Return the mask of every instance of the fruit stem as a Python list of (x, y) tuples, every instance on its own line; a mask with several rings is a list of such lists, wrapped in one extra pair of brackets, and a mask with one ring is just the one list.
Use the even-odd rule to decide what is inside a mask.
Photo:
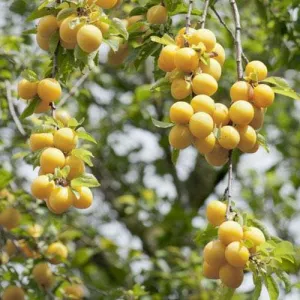
[(188, 12), (186, 16), (186, 25), (185, 34), (187, 35), (189, 33), (189, 29), (191, 26), (191, 16), (193, 4), (194, 0), (189, 0), (189, 3)]
[(230, 150), (229, 152), (228, 169), (228, 184), (226, 189), (225, 192), (227, 195), (227, 197), (226, 197), (228, 200), (226, 212), (226, 219), (228, 220), (230, 216), (231, 211), (232, 191), (233, 173), (233, 167), (232, 158), (233, 150)]
[(203, 13), (201, 18), (199, 22), (199, 27), (203, 29), (204, 27), (205, 29), (205, 24), (208, 10), (209, 6), (209, 4), (210, 0), (205, 0), (204, 4)]

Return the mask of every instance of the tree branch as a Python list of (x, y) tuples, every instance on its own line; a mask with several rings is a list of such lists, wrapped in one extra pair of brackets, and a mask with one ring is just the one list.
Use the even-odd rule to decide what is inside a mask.
[(191, 16), (193, 4), (194, 0), (189, 0), (189, 3), (188, 12), (186, 16), (186, 25), (185, 34), (188, 34), (189, 33), (189, 29), (191, 25)]
[(204, 28), (205, 27), (206, 17), (207, 19), (207, 14), (209, 6), (209, 4), (210, 0), (205, 0), (204, 5), (203, 13), (201, 18), (199, 22), (199, 26), (200, 28)]
[[(58, 43), (56, 48), (54, 52), (52, 60), (53, 60), (52, 72), (51, 73), (52, 78), (55, 78), (58, 70), (57, 60), (57, 56), (59, 47), (59, 43)], [(49, 104), (52, 112), (52, 116), (53, 118), (55, 117), (55, 113), (56, 107), (54, 103), (55, 102), (52, 102)]]

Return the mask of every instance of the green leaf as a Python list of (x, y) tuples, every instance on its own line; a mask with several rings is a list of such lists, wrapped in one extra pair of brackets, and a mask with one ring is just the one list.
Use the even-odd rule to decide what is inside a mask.
[(45, 149), (45, 148), (38, 150), (34, 152), (32, 152), (25, 156), (24, 159), (27, 163), (32, 164), (34, 168), (38, 166), (39, 166), (40, 162), (40, 157), (42, 153)]
[(119, 41), (114, 39), (107, 39), (103, 38), (103, 42), (106, 44), (115, 52), (119, 49)]
[(261, 145), (269, 154), (270, 150), (269, 147), (264, 136), (262, 134), (258, 134), (257, 136), (257, 140), (260, 146)]
[(270, 239), (270, 235), (265, 225), (260, 221), (254, 218), (248, 218), (247, 222), (247, 226), (253, 226), (259, 228), (263, 233), (267, 241), (268, 240)]
[(169, 128), (174, 126), (175, 124), (173, 123), (160, 121), (153, 118), (150, 119), (152, 119), (152, 123), (153, 123), (155, 127), (162, 128)]
[(72, 265), (77, 266), (77, 267), (82, 266), (87, 263), (90, 259), (95, 253), (95, 250), (91, 248), (81, 248), (76, 251), (76, 252), (72, 262)]
[(291, 283), (289, 275), (285, 272), (281, 270), (277, 270), (276, 273), (276, 274), (279, 278), (284, 284), (286, 293), (289, 293), (291, 291), (292, 287), (292, 283)]
[(83, 186), (93, 188), (91, 187), (96, 187), (100, 186), (100, 184), (96, 178), (95, 179), (94, 175), (87, 173), (85, 173), (80, 176), (72, 180), (71, 183), (72, 188), (77, 188), (75, 187)]
[(31, 13), (27, 18), (26, 21), (28, 22), (32, 21), (36, 19), (38, 19), (47, 15), (51, 15), (51, 14), (55, 15), (57, 12), (58, 11), (54, 8), (48, 8), (44, 7), (43, 9), (36, 10)]
[(180, 151), (179, 149), (174, 149), (173, 147), (172, 152), (172, 162), (175, 166), (176, 165), (177, 161), (179, 157)]
[(253, 280), (255, 288), (254, 289), (252, 296), (252, 300), (259, 300), (259, 298), (261, 294), (262, 288), (262, 278), (259, 276), (253, 274)]
[(280, 94), (287, 97), (291, 98), (295, 100), (300, 100), (300, 94), (296, 93), (295, 91), (291, 89), (287, 90), (288, 89), (283, 89), (276, 87), (272, 87), (272, 89), (276, 94)]
[(195, 238), (195, 242), (196, 242), (198, 246), (203, 246), (208, 242), (212, 240), (217, 237), (218, 229), (210, 224), (208, 224), (206, 228), (203, 230), (198, 232)]
[(57, 21), (61, 21), (70, 16), (77, 11), (76, 10), (75, 8), (64, 8), (66, 9), (62, 9), (57, 15)]
[(26, 70), (22, 71), (21, 76), (25, 79), (31, 82), (35, 82), (39, 80), (37, 74), (33, 71), (28, 69), (24, 69)]
[(56, 0), (46, 0), (42, 2), (38, 8), (38, 10), (40, 10), (44, 8), (49, 4), (55, 1)]
[(264, 279), (267, 290), (269, 294), (270, 300), (277, 300), (279, 297), (279, 289), (278, 285), (275, 280), (271, 275), (266, 275)]
[(62, 168), (63, 169), (57, 168), (55, 169), (55, 173), (54, 174), (55, 178), (61, 178), (66, 179), (69, 174), (70, 170), (70, 166), (66, 166)]
[(218, 299), (227, 300), (231, 300), (233, 298), (235, 291), (235, 289), (233, 289), (229, 288), (222, 284), (218, 287), (220, 288), (217, 290)]
[(32, 133), (52, 133), (56, 130), (55, 129), (53, 126), (46, 124), (42, 124), (40, 125), (35, 125), (32, 130)]
[(51, 35), (49, 43), (49, 51), (53, 56), (57, 48), (60, 41), (59, 31), (57, 30), (56, 32)]
[(80, 129), (76, 131), (76, 133), (78, 137), (79, 138), (93, 143), (97, 144), (96, 140), (88, 133), (82, 128), (80, 128)]
[(34, 113), (35, 109), (39, 104), (42, 101), (38, 98), (35, 98), (29, 102), (29, 105), (28, 105), (20, 116), (20, 120), (22, 120), (26, 118)]
[(9, 172), (6, 170), (2, 168), (0, 170), (0, 190), (6, 187), (9, 183), (13, 177), (13, 175)]
[(123, 22), (119, 19), (117, 18), (113, 18), (111, 23), (111, 27), (116, 31), (123, 37), (124, 37), (125, 40), (128, 40), (128, 37), (129, 35), (127, 31), (126, 27)]
[(33, 29), (29, 29), (22, 32), (22, 35), (26, 35), (35, 34), (37, 33), (37, 28), (31, 28)]
[(148, 7), (136, 7), (134, 8), (130, 11), (129, 16), (135, 16), (142, 15), (146, 13), (147, 13), (148, 9)]
[(170, 87), (170, 82), (168, 78), (164, 77), (160, 79), (154, 83), (151, 87), (151, 91), (159, 90), (159, 88), (165, 87), (167, 87), (165, 86)]
[(176, 45), (176, 43), (173, 38), (168, 35), (169, 34), (164, 34), (163, 37), (153, 36), (150, 37), (151, 41), (164, 45)]
[(91, 157), (94, 157), (92, 153), (89, 151), (85, 149), (77, 148), (79, 149), (73, 149), (71, 153), (73, 155), (77, 157), (82, 160), (91, 167), (93, 164), (91, 160)]
[(68, 122), (67, 126), (71, 128), (75, 128), (81, 126), (83, 124), (84, 120), (84, 118), (83, 118), (78, 122), (75, 118), (71, 118)]

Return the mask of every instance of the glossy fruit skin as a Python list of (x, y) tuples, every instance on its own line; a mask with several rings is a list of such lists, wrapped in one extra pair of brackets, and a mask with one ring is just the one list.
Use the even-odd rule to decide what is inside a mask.
[(233, 242), (242, 240), (243, 238), (243, 230), (240, 224), (236, 222), (232, 221), (226, 221), (220, 225), (218, 232), (218, 236), (220, 241), (225, 245), (227, 245)]
[(46, 263), (38, 263), (38, 264), (34, 266), (32, 273), (34, 280), (41, 286), (47, 289), (51, 287), (53, 285), (54, 281), (53, 274), (48, 264)]
[(238, 126), (236, 127), (239, 133), (240, 137), (240, 141), (238, 147), (242, 152), (246, 152), (251, 150), (255, 145), (257, 140), (257, 135), (255, 131), (251, 126), (247, 125), (245, 126)]
[(215, 200), (212, 201), (208, 203), (206, 210), (206, 216), (210, 224), (211, 224), (214, 226), (218, 226), (222, 224), (222, 223), (226, 221), (226, 213), (227, 205), (223, 202)]
[(50, 42), (51, 41), (47, 38), (45, 38), (41, 36), (38, 34), (36, 34), (36, 39), (37, 43), (42, 50), (47, 51), (49, 50)]
[(66, 49), (68, 50), (72, 50), (76, 48), (77, 42), (73, 43), (69, 43), (64, 41), (64, 40), (61, 39), (60, 42), (61, 46)]
[(251, 253), (255, 253), (256, 251), (257, 246), (261, 245), (262, 244), (266, 241), (265, 237), (262, 231), (259, 229), (255, 227), (249, 227), (244, 230), (244, 240), (248, 240), (252, 242), (253, 243), (253, 247), (250, 250)]
[(50, 110), (50, 106), (49, 103), (41, 101), (40, 102), (35, 109), (35, 111), (34, 112), (38, 114), (41, 113), (43, 113), (49, 110)]
[(248, 63), (245, 70), (246, 74), (246, 76), (249, 76), (251, 72), (252, 73), (257, 73), (258, 81), (260, 81), (264, 80), (267, 76), (268, 71), (267, 68), (262, 62), (258, 61), (252, 61)]
[(234, 102), (240, 100), (244, 100), (249, 101), (253, 96), (253, 89), (250, 84), (244, 81), (236, 81), (232, 86), (230, 90), (230, 96), (232, 101)]
[(111, 50), (109, 51), (108, 56), (108, 64), (113, 66), (117, 66), (122, 64), (125, 60), (128, 55), (128, 44), (121, 44), (116, 52), (114, 52)]
[(110, 9), (117, 5), (118, 1), (119, 0), (99, 0), (95, 1), (91, 0), (88, 0), (88, 3), (91, 4), (94, 2), (96, 2), (94, 3), (102, 8), (106, 9)]
[(78, 45), (84, 52), (89, 53), (93, 52), (99, 49), (100, 46), (102, 42), (102, 34), (100, 29), (93, 25), (84, 25), (78, 30), (77, 37), (77, 41)]
[(254, 116), (252, 120), (249, 124), (253, 129), (258, 130), (262, 127), (264, 123), (264, 119), (265, 111), (263, 108), (258, 108), (254, 105), (253, 104), (254, 112)]
[(51, 35), (59, 28), (56, 17), (52, 15), (48, 15), (41, 18), (37, 27), (37, 34), (43, 38), (50, 39)]
[(216, 80), (210, 75), (205, 73), (202, 73), (195, 76), (192, 81), (192, 85), (193, 91), (196, 95), (203, 94), (210, 96), (212, 96), (216, 92), (218, 88), (218, 84)]
[(208, 278), (209, 279), (219, 279), (219, 269), (218, 267), (209, 265), (208, 263), (204, 261), (203, 266), (203, 273), (204, 277)]
[(90, 189), (87, 187), (82, 186), (82, 187), (75, 188), (79, 193), (79, 198), (78, 200), (75, 196), (73, 203), (73, 206), (76, 208), (81, 209), (85, 209), (89, 208), (92, 204), (93, 200), (93, 195)]
[(215, 110), (212, 117), (213, 117), (214, 122), (217, 127), (222, 126), (224, 126), (228, 124), (230, 120), (229, 116), (229, 112), (228, 107), (221, 103), (216, 103), (215, 106)]
[(19, 287), (11, 285), (7, 287), (6, 287), (2, 295), (1, 299), (4, 300), (24, 300), (25, 298), (25, 294), (23, 289)]
[(181, 100), (187, 98), (192, 92), (192, 86), (190, 82), (185, 80), (186, 79), (176, 78), (178, 79), (174, 79), (171, 85), (171, 93), (172, 97), (176, 100)]
[(168, 18), (168, 13), (166, 7), (165, 7), (161, 5), (154, 5), (156, 6), (152, 6), (147, 12), (146, 19), (147, 17), (147, 22), (151, 24), (164, 24), (167, 22)]
[(176, 68), (174, 59), (175, 57), (176, 52), (179, 48), (175, 45), (168, 45), (164, 47), (163, 48), (160, 53), (158, 60), (158, 67), (162, 70), (166, 72), (170, 72), (174, 70)]
[(77, 17), (73, 16), (70, 16), (65, 19), (62, 22), (60, 26), (59, 32), (60, 34), (60, 38), (67, 43), (73, 44), (77, 43), (77, 33), (79, 29), (83, 26), (83, 24), (79, 24), (72, 29), (69, 27), (69, 23), (75, 19)]
[(21, 215), (17, 209), (10, 207), (9, 207), (0, 213), (0, 224), (8, 230), (10, 230), (19, 226), (21, 218)]
[(207, 137), (213, 131), (214, 125), (212, 117), (208, 114), (203, 112), (198, 112), (193, 115), (190, 120), (189, 124), (189, 128), (193, 136), (194, 136), (200, 139), (203, 138)]
[(71, 118), (70, 114), (65, 110), (56, 110), (55, 113), (55, 118), (56, 120), (61, 122), (64, 126), (67, 126), (68, 122)]
[(61, 128), (54, 133), (54, 146), (64, 152), (67, 153), (71, 151), (76, 147), (78, 140), (78, 138), (75, 132), (70, 128)]
[(18, 94), (20, 98), (27, 100), (29, 100), (33, 98), (37, 95), (38, 82), (31, 82), (25, 79), (22, 79), (18, 84)]
[(27, 228), (27, 231), (30, 236), (34, 238), (38, 238), (42, 235), (43, 231), (43, 227), (38, 224), (35, 224), (31, 225), (31, 226)]
[(239, 268), (236, 268), (228, 264), (226, 264), (220, 268), (219, 276), (223, 284), (228, 287), (234, 289), (238, 288), (242, 283), (244, 278), (243, 269)]
[(171, 106), (170, 111), (170, 120), (175, 123), (178, 124), (188, 124), (191, 118), (194, 113), (194, 111), (191, 105), (183, 101), (178, 101)]
[(201, 68), (202, 72), (211, 75), (217, 82), (220, 78), (222, 73), (222, 69), (221, 66), (218, 61), (214, 60), (215, 59), (210, 59), (210, 61), (209, 65), (206, 65), (202, 62), (200, 62), (199, 67)]
[(219, 54), (215, 57), (212, 58), (216, 60), (217, 60), (222, 67), (225, 61), (226, 57), (226, 56), (224, 48), (218, 43), (217, 42), (213, 50), (211, 51), (216, 53)]
[(194, 71), (198, 68), (199, 64), (199, 57), (196, 51), (191, 48), (184, 47), (176, 51), (174, 58), (174, 62), (176, 67), (178, 70), (186, 73), (190, 73)]
[(54, 242), (48, 246), (48, 248), (46, 252), (46, 255), (49, 256), (49, 261), (53, 264), (58, 264), (64, 260), (67, 259), (68, 255), (68, 250), (66, 246), (60, 242)]
[(198, 112), (204, 112), (212, 116), (215, 110), (215, 104), (214, 100), (210, 97), (206, 95), (198, 95), (194, 97), (193, 98), (191, 101), (191, 105), (193, 108), (195, 113)]
[(173, 148), (181, 150), (186, 148), (190, 146), (192, 144), (193, 138), (191, 133), (188, 127), (184, 125), (178, 125), (180, 124), (173, 126), (169, 134), (169, 142), (170, 144)]
[(226, 259), (229, 264), (234, 267), (240, 268), (244, 268), (248, 261), (249, 261), (250, 253), (248, 249), (240, 242), (236, 241), (231, 243), (226, 247), (225, 254)]
[(69, 155), (71, 156), (66, 157), (66, 161), (65, 166), (70, 166), (70, 171), (67, 177), (68, 180), (71, 180), (78, 177), (84, 173), (85, 171), (85, 166), (83, 161), (77, 157), (73, 155)]
[(218, 240), (216, 240), (209, 242), (205, 247), (203, 253), (203, 257), (206, 262), (211, 266), (220, 267), (224, 264), (226, 263), (225, 256), (225, 251), (226, 247)]
[(201, 42), (205, 45), (207, 53), (208, 52), (210, 52), (215, 48), (216, 44), (216, 38), (213, 32), (207, 29), (199, 29), (196, 31), (200, 41)]
[(51, 193), (48, 202), (50, 207), (53, 211), (53, 212), (57, 214), (61, 214), (67, 211), (73, 204), (75, 196), (71, 189), (68, 187), (56, 187)]
[(49, 177), (46, 175), (42, 175), (40, 176), (39, 176), (32, 182), (31, 187), (31, 192), (33, 196), (37, 198), (37, 199), (44, 200), (48, 199), (52, 191), (55, 187), (55, 185), (54, 181), (49, 181)]
[(209, 153), (214, 149), (216, 141), (216, 139), (213, 133), (211, 133), (206, 137), (202, 139), (195, 138), (194, 145), (196, 149), (197, 149), (199, 153), (205, 155)]
[(254, 109), (251, 103), (248, 102), (243, 100), (239, 100), (239, 101), (234, 102), (231, 106), (229, 110), (229, 116), (233, 123), (240, 125), (247, 125), (253, 120), (254, 114)]
[(40, 149), (53, 146), (53, 134), (51, 133), (34, 133), (30, 135), (29, 143), (31, 151), (35, 151)]
[(205, 158), (208, 163), (213, 166), (218, 167), (222, 166), (228, 162), (229, 156), (229, 151), (226, 149), (225, 149), (222, 147), (216, 142), (214, 149), (209, 153), (205, 155)]
[(62, 91), (59, 82), (52, 78), (47, 78), (45, 79), (44, 79), (39, 82), (37, 91), (40, 98), (44, 103), (47, 103), (54, 102), (58, 101), (61, 96)]
[(254, 92), (253, 101), (254, 105), (258, 107), (259, 108), (265, 108), (270, 106), (273, 104), (275, 96), (274, 92), (271, 87), (265, 84), (260, 84), (254, 88)]
[(240, 136), (238, 131), (235, 127), (228, 125), (226, 125), (220, 129), (220, 136), (218, 140), (219, 143), (223, 148), (228, 149), (232, 149), (236, 148), (240, 141)]
[(60, 168), (64, 167), (65, 163), (65, 157), (63, 153), (58, 149), (50, 147), (50, 148), (45, 149), (42, 153), (40, 159), (40, 165), (43, 170), (47, 174), (51, 173), (53, 174), (55, 170), (55, 168)]
[(74, 300), (79, 300), (83, 299), (84, 295), (84, 290), (82, 286), (78, 284), (71, 284), (73, 285), (69, 285), (65, 287), (64, 288), (64, 293), (69, 297)]

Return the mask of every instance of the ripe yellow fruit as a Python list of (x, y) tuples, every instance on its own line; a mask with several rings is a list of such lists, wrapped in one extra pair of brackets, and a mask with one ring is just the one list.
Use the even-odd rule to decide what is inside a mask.
[(209, 265), (208, 263), (204, 261), (203, 266), (203, 274), (206, 278), (211, 279), (219, 279), (219, 267)]
[(226, 263), (225, 256), (225, 252), (226, 246), (222, 244), (219, 240), (215, 240), (210, 242), (205, 246), (203, 253), (204, 260), (211, 266), (219, 267)]
[(17, 209), (10, 207), (8, 208), (7, 208), (2, 212), (0, 214), (0, 225), (1, 225), (7, 229), (10, 230), (19, 226), (21, 218), (21, 215)]
[(128, 55), (128, 44), (121, 44), (116, 52), (114, 52), (111, 50), (109, 51), (108, 56), (108, 61), (109, 65), (116, 66), (121, 65), (125, 60)]
[(265, 108), (271, 106), (274, 101), (275, 96), (274, 92), (271, 87), (265, 84), (260, 84), (254, 88), (254, 90), (253, 103), (259, 108)]
[(178, 70), (183, 72), (190, 73), (194, 71), (198, 68), (199, 64), (199, 57), (196, 51), (191, 48), (184, 47), (176, 51), (174, 58), (174, 62), (176, 67)]
[(25, 298), (25, 294), (23, 289), (19, 287), (11, 285), (7, 287), (6, 287), (2, 295), (1, 299), (4, 300), (24, 300)]
[(75, 189), (78, 193), (79, 191), (79, 196), (78, 200), (77, 197), (74, 197), (73, 206), (79, 209), (85, 209), (91, 206), (93, 201), (93, 195), (90, 189), (87, 187), (81, 186), (83, 187), (76, 187)]
[(220, 136), (218, 140), (219, 143), (223, 148), (228, 149), (233, 149), (237, 147), (240, 141), (240, 136), (238, 131), (235, 127), (228, 125), (223, 127), (220, 130)]
[(42, 153), (40, 159), (40, 165), (43, 170), (47, 174), (51, 173), (53, 174), (55, 170), (55, 168), (60, 168), (64, 167), (65, 163), (65, 157), (62, 151), (58, 149), (50, 147), (50, 148), (45, 149)]
[(222, 69), (220, 64), (216, 60), (212, 59), (210, 59), (210, 61), (208, 65), (206, 65), (201, 61), (199, 65), (203, 73), (205, 73), (210, 75), (213, 77), (218, 81), (220, 78), (222, 73)]
[(222, 166), (228, 162), (229, 157), (229, 153), (227, 149), (225, 149), (222, 147), (217, 143), (215, 143), (215, 146), (213, 150), (209, 153), (205, 155), (205, 158), (208, 163), (213, 166), (217, 167)]
[(156, 6), (152, 6), (147, 12), (146, 19), (147, 17), (147, 22), (151, 24), (163, 24), (167, 22), (168, 18), (168, 13), (166, 7), (161, 5), (154, 5)]
[(83, 174), (85, 170), (85, 166), (83, 161), (77, 157), (73, 155), (69, 155), (71, 156), (66, 157), (66, 161), (65, 166), (69, 166), (70, 167), (70, 171), (67, 177), (68, 180), (72, 180), (74, 178), (78, 177), (82, 174)]
[(38, 258), (40, 257), (39, 253), (35, 252), (37, 251), (32, 250), (28, 244), (25, 240), (19, 240), (18, 242), (19, 250), (20, 248), (25, 257), (30, 258)]
[(226, 221), (226, 213), (227, 205), (223, 202), (215, 200), (213, 201), (212, 201), (207, 205), (206, 212), (206, 216), (210, 224), (211, 224), (214, 226), (218, 226), (222, 224), (222, 223)]
[(174, 70), (176, 68), (174, 59), (175, 57), (176, 52), (179, 48), (175, 45), (168, 45), (164, 47), (163, 48), (160, 53), (158, 60), (158, 67), (162, 70), (166, 72), (170, 72)]
[(264, 121), (265, 110), (263, 108), (259, 108), (255, 106), (253, 106), (254, 110), (254, 116), (252, 120), (249, 124), (252, 127), (256, 130), (260, 129), (263, 125)]
[(253, 90), (252, 86), (248, 83), (244, 81), (237, 81), (237, 82), (233, 84), (230, 90), (230, 95), (231, 99), (233, 102), (241, 100), (250, 100), (253, 96)]
[(250, 240), (248, 241), (252, 242), (253, 246), (250, 250), (251, 253), (255, 253), (256, 251), (257, 246), (261, 245), (262, 244), (266, 241), (263, 232), (259, 229), (255, 227), (249, 227), (244, 230), (244, 239), (245, 241)]
[(84, 25), (78, 30), (77, 37), (77, 42), (79, 46), (84, 52), (89, 53), (96, 51), (100, 46), (102, 42), (102, 34), (100, 29), (93, 25)]
[(73, 43), (69, 43), (64, 41), (65, 40), (60, 39), (60, 42), (61, 46), (68, 50), (72, 50), (76, 48), (77, 42)]
[(39, 22), (37, 28), (37, 34), (42, 37), (48, 39), (49, 39), (54, 32), (59, 28), (57, 20), (55, 16), (51, 15), (47, 15), (47, 16), (42, 17)]
[(127, 19), (128, 24), (127, 27), (128, 27), (138, 22), (139, 21), (143, 20), (143, 15), (135, 15), (137, 16), (132, 16), (128, 18)]
[(94, 3), (102, 8), (106, 9), (110, 9), (117, 5), (118, 1), (119, 0), (95, 0), (97, 1), (93, 0), (88, 0), (88, 4), (90, 4), (90, 5)]
[(185, 102), (181, 101), (178, 101), (171, 106), (169, 115), (171, 121), (177, 124), (188, 124), (191, 118), (194, 113), (193, 107), (189, 104)]
[(15, 244), (12, 240), (7, 240), (4, 248), (5, 251), (8, 255), (10, 257), (14, 256), (17, 252), (17, 248)]
[(208, 52), (210, 52), (215, 48), (216, 44), (216, 38), (213, 32), (207, 29), (198, 29), (195, 34), (196, 35), (198, 36), (199, 42), (201, 42), (205, 45), (207, 53)]
[(94, 23), (93, 24), (93, 25), (100, 29), (101, 32), (104, 37), (108, 32), (110, 27), (110, 25), (109, 24), (104, 22), (100, 20), (98, 20)]
[(46, 175), (43, 175), (39, 176), (32, 182), (31, 187), (31, 192), (33, 196), (41, 200), (44, 200), (48, 199), (52, 191), (55, 187), (55, 185), (54, 181), (49, 181), (49, 177)]
[(195, 147), (199, 152), (200, 153), (204, 155), (209, 153), (214, 149), (216, 141), (215, 135), (212, 133), (206, 137), (202, 139), (195, 138), (194, 145)]
[(215, 57), (212, 58), (216, 60), (217, 60), (222, 67), (225, 61), (226, 56), (224, 48), (218, 43), (217, 42), (213, 50), (211, 51), (216, 53), (219, 54)]
[(238, 288), (242, 283), (244, 278), (243, 269), (239, 268), (236, 268), (228, 264), (226, 264), (220, 268), (219, 276), (223, 284), (228, 287), (234, 289)]
[(38, 238), (42, 235), (43, 231), (43, 227), (38, 224), (34, 224), (30, 226), (27, 229), (28, 234), (34, 238)]
[(193, 98), (191, 101), (191, 105), (193, 108), (195, 113), (198, 112), (204, 112), (212, 116), (215, 110), (215, 104), (214, 100), (210, 97), (206, 95), (198, 95), (194, 97)]
[(249, 260), (250, 254), (248, 249), (241, 242), (237, 241), (229, 244), (226, 248), (225, 252), (225, 256), (227, 261), (231, 266), (241, 268), (245, 267), (245, 266)]
[(50, 257), (49, 260), (52, 264), (58, 264), (64, 260), (67, 259), (68, 255), (68, 250), (66, 246), (60, 242), (54, 242), (48, 246), (46, 253), (46, 255)]
[(250, 150), (255, 146), (257, 139), (257, 135), (255, 131), (251, 126), (247, 125), (245, 126), (237, 126), (236, 129), (238, 130), (240, 137), (240, 141), (238, 147), (241, 151), (246, 152)]
[(32, 133), (29, 140), (30, 149), (33, 151), (35, 151), (44, 148), (53, 146), (53, 134), (51, 133)]
[(43, 113), (49, 110), (50, 108), (50, 106), (48, 102), (46, 102), (40, 101), (40, 102), (35, 109), (35, 111), (34, 112), (38, 114), (41, 113)]
[(218, 88), (218, 84), (216, 80), (211, 75), (204, 73), (202, 73), (197, 75), (193, 78), (192, 83), (193, 92), (198, 95), (200, 94), (204, 94), (210, 96), (212, 96), (216, 92)]
[(55, 110), (55, 118), (56, 120), (61, 122), (64, 126), (67, 126), (68, 122), (71, 118), (70, 114), (67, 111), (63, 110)]
[(212, 133), (214, 127), (214, 123), (212, 118), (209, 114), (202, 112), (196, 112), (191, 118), (189, 124), (189, 128), (192, 134), (199, 139), (207, 137), (210, 133)]
[(31, 82), (25, 79), (22, 79), (18, 84), (18, 94), (20, 98), (27, 100), (29, 100), (33, 98), (37, 95), (38, 82)]
[(221, 103), (216, 103), (215, 106), (215, 110), (212, 117), (213, 117), (214, 122), (217, 127), (222, 126), (224, 126), (228, 124), (230, 120), (229, 116), (229, 112), (227, 106)]
[(39, 82), (37, 91), (39, 96), (44, 103), (48, 103), (57, 101), (60, 97), (62, 92), (61, 87), (58, 81), (52, 78), (47, 78), (45, 79), (44, 79)]
[[(181, 48), (184, 47), (185, 44), (185, 35), (186, 37), (188, 43), (193, 42), (195, 45), (195, 41), (193, 37), (192, 39), (191, 37), (196, 30), (193, 28), (189, 28), (188, 34), (186, 36), (185, 34), (186, 30), (186, 27), (182, 27), (184, 28), (181, 28), (175, 38), (176, 45)], [(189, 42), (190, 38), (192, 40)]]
[(67, 43), (74, 44), (77, 42), (77, 33), (79, 29), (84, 25), (80, 23), (73, 28), (71, 29), (69, 24), (74, 20), (77, 18), (74, 16), (70, 16), (65, 19), (62, 22), (60, 26), (59, 32), (60, 34), (60, 38)]
[(184, 125), (176, 125), (174, 126), (173, 126), (169, 134), (169, 142), (172, 147), (176, 149), (184, 149), (191, 145), (193, 140), (192, 134), (191, 133), (188, 127)]
[(73, 285), (69, 285), (65, 287), (64, 288), (64, 292), (67, 297), (71, 299), (78, 300), (79, 300), (83, 299), (84, 295), (84, 289), (82, 285), (77, 284), (71, 284)]
[(253, 148), (245, 152), (248, 153), (256, 153), (258, 150), (260, 146), (259, 142), (257, 141)]
[(258, 61), (252, 61), (248, 63), (245, 70), (246, 74), (246, 76), (249, 76), (251, 72), (252, 73), (256, 73), (257, 75), (258, 81), (260, 81), (264, 80), (267, 76), (268, 71), (267, 68), (262, 62)]
[(55, 188), (54, 188), (50, 195), (48, 202), (49, 205), (52, 211), (57, 214), (61, 214), (67, 211), (73, 204), (75, 196), (70, 187), (57, 187)]
[(240, 125), (247, 125), (253, 120), (254, 114), (254, 109), (251, 103), (248, 102), (244, 100), (241, 100), (234, 102), (231, 106), (229, 110), (229, 116), (233, 123)]
[(37, 33), (36, 35), (36, 39), (37, 43), (42, 50), (47, 51), (49, 50), (50, 43), (50, 39), (49, 38), (45, 38), (41, 36)]
[(35, 265), (32, 272), (33, 277), (37, 284), (46, 289), (50, 288), (53, 285), (54, 281), (53, 274), (48, 264), (46, 263), (39, 263)]
[(64, 152), (67, 153), (74, 149), (76, 147), (78, 140), (78, 138), (75, 132), (70, 128), (61, 128), (54, 133), (54, 146)]
[(243, 238), (243, 229), (239, 223), (232, 221), (225, 221), (225, 222), (221, 224), (218, 231), (218, 235), (219, 239), (223, 244), (227, 245), (235, 241), (241, 241)]
[(176, 79), (174, 79), (171, 85), (171, 93), (172, 97), (176, 100), (180, 100), (184, 99), (190, 95), (192, 94), (192, 86), (190, 82), (185, 80), (186, 79), (178, 78)]

